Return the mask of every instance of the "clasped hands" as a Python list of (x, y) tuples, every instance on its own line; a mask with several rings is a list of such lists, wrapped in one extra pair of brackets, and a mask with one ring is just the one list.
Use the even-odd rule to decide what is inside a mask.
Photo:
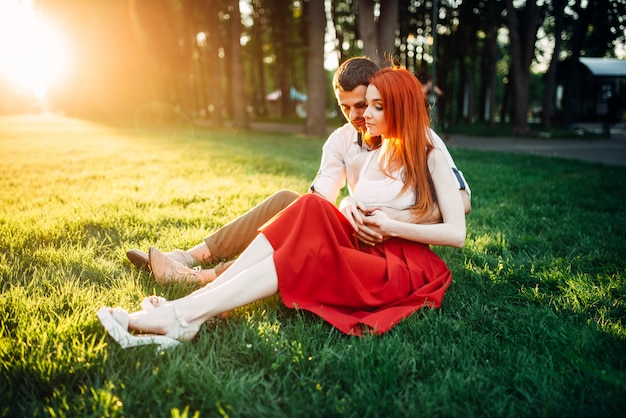
[(366, 245), (374, 246), (391, 237), (391, 235), (385, 232), (391, 218), (388, 213), (391, 209), (384, 207), (367, 207), (353, 197), (349, 196), (342, 200), (340, 204), (339, 209), (356, 231), (359, 241)]

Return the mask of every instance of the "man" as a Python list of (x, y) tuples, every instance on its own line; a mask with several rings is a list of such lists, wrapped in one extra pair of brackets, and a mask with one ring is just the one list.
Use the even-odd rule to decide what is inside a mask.
[[(354, 187), (357, 173), (351, 167), (351, 161), (358, 154), (369, 151), (374, 144), (368, 144), (361, 133), (366, 131), (363, 115), (367, 107), (365, 95), (369, 79), (380, 69), (371, 60), (361, 57), (355, 57), (344, 62), (336, 71), (333, 78), (333, 86), (338, 104), (348, 123), (334, 131), (323, 146), (323, 152), (319, 171), (310, 188), (310, 192), (317, 194), (335, 204), (343, 185), (347, 184), (351, 193)], [(257, 229), (301, 195), (286, 189), (274, 194), (249, 211), (227, 224), (217, 231), (205, 238), (203, 242), (186, 251), (177, 249), (170, 253), (165, 253), (168, 257), (167, 264), (154, 259), (150, 264), (149, 255), (135, 249), (129, 250), (126, 255), (135, 266), (142, 268), (149, 264), (155, 279), (160, 283), (176, 280), (186, 280), (204, 283), (212, 281), (233, 262), (221, 263), (211, 269), (200, 269), (197, 265), (213, 263), (225, 259), (231, 259), (239, 255), (258, 234)], [(430, 134), (433, 144), (445, 154), (462, 196), (466, 215), (471, 209), (470, 192), (461, 172), (456, 167), (443, 141), (431, 130)], [(410, 210), (396, 211), (386, 208), (380, 208), (395, 219), (417, 223), (434, 223), (441, 222), (441, 216), (437, 207), (429, 216), (418, 218)], [(359, 226), (357, 234), (361, 242), (372, 246), (386, 238), (373, 225), (363, 224)]]

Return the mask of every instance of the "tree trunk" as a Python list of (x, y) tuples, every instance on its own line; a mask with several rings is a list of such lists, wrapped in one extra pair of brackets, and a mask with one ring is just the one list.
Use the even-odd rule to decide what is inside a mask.
[[(258, 10), (254, 10), (253, 14), (252, 37), (251, 42), (255, 43), (252, 49), (252, 63), (251, 63), (254, 87), (253, 100), (253, 104), (256, 115), (263, 116), (267, 115), (267, 107), (265, 99), (266, 93), (265, 75), (263, 47), (263, 20)], [(253, 7), (256, 7), (253, 1)]]
[(474, 75), (476, 70), (475, 67), (475, 63), (471, 62), (466, 68), (464, 84), (465, 87), (464, 92), (464, 99), (463, 103), (464, 115), (468, 123), (473, 125), (476, 121), (475, 112), (475, 88)]
[(582, 7), (582, 0), (576, 0), (572, 8), (574, 12), (580, 17), (574, 24), (571, 42), (571, 69), (565, 81), (563, 103), (563, 122), (567, 129), (572, 127), (578, 104), (577, 101), (579, 96), (576, 92), (579, 84), (579, 79), (578, 62), (584, 41), (585, 35), (589, 22), (589, 17), (590, 13)]
[(231, 12), (230, 17), (230, 34), (229, 38), (230, 44), (230, 52), (231, 80), (233, 107), (233, 126), (240, 129), (249, 129), (249, 120), (247, 112), (247, 103), (245, 91), (245, 84), (241, 54), (241, 45), (240, 41), (242, 29), (241, 18), (238, 0), (231, 0), (229, 11)]
[(219, 49), (220, 45), (222, 45), (220, 33), (218, 10), (211, 9), (207, 3), (209, 8), (207, 30), (207, 47), (209, 52), (208, 65), (205, 71), (209, 80), (208, 84), (209, 90), (207, 93), (209, 105), (209, 114), (211, 122), (216, 126), (222, 126), (223, 122), (223, 111), (225, 103), (223, 99), (221, 60)]
[(369, 58), (380, 66), (382, 62), (381, 58), (378, 54), (378, 46), (377, 25), (374, 16), (374, 5), (373, 0), (358, 0), (358, 24), (359, 36), (363, 43), (363, 54)]
[(380, 66), (388, 59), (391, 63), (395, 51), (396, 29), (398, 27), (399, 13), (399, 0), (387, 0), (380, 3), (380, 14), (377, 20), (374, 15), (374, 0), (358, 0), (358, 20), (357, 24), (359, 36), (363, 43), (363, 54)]
[(500, 118), (501, 122), (507, 122), (511, 120), (511, 87), (513, 83), (512, 79), (513, 76), (510, 64), (509, 64), (506, 77), (507, 81), (504, 85), (504, 89), (503, 93), (502, 102), (500, 108)]
[(324, 5), (324, 0), (309, 0), (308, 17), (308, 45), (307, 78), (308, 93), (306, 125), (305, 130), (307, 135), (325, 136), (326, 132), (326, 117), (325, 113), (326, 95), (326, 79), (324, 67), (324, 47), (326, 20)]
[(458, 62), (458, 70), (460, 82), (458, 84), (456, 90), (455, 99), (457, 104), (456, 109), (456, 114), (454, 118), (454, 123), (465, 122), (466, 119), (465, 102), (466, 93), (465, 88), (465, 80), (467, 71), (467, 67), (465, 57), (461, 56), (462, 57), (457, 58)]
[(524, 135), (530, 132), (527, 115), (529, 104), (530, 66), (534, 53), (536, 34), (540, 23), (541, 9), (537, 4), (535, 0), (527, 2), (523, 10), (524, 24), (520, 27), (516, 10), (513, 5), (513, 0), (505, 0), (507, 15), (507, 20), (509, 31), (513, 78), (513, 99), (512, 122), (514, 135)]
[(551, 125), (552, 115), (554, 107), (554, 96), (556, 80), (556, 76), (559, 59), (559, 54), (562, 41), (562, 34), (564, 23), (564, 10), (566, 2), (563, 0), (553, 0), (553, 11), (555, 20), (554, 35), (555, 43), (548, 71), (545, 77), (545, 88), (543, 100), (542, 125), (542, 128), (546, 129), (550, 129)]
[(380, 4), (380, 15), (377, 27), (377, 32), (379, 53), (382, 59), (382, 63), (388, 60), (391, 63), (393, 63), (393, 55), (395, 51), (396, 29), (398, 27), (399, 17), (399, 0), (386, 0)]
[(495, 122), (495, 116), (496, 96), (495, 92), (496, 88), (496, 79), (497, 31), (497, 27), (493, 24), (487, 31), (487, 43), (486, 47), (487, 53), (487, 73), (484, 81), (485, 93), (485, 107), (486, 107), (484, 115), (488, 126), (493, 126)]
[(347, 5), (345, 0), (330, 0), (330, 6), (331, 18), (336, 35), (336, 45), (338, 46), (339, 58), (339, 63), (343, 62), (354, 55), (356, 38), (358, 35), (358, 28), (357, 30), (358, 19), (353, 19), (354, 16), (358, 15), (358, 4), (356, 0), (350, 0)]
[(289, 22), (290, 16), (289, 3), (275, 0), (272, 4), (273, 6), (270, 12), (270, 20), (272, 27), (272, 41), (274, 48), (276, 59), (275, 65), (276, 73), (276, 83), (281, 92), (279, 100), (280, 112), (280, 117), (288, 117), (293, 115), (295, 111), (291, 97), (290, 87), (292, 82), (289, 76), (289, 68), (290, 58), (288, 48), (288, 44), (290, 40)]

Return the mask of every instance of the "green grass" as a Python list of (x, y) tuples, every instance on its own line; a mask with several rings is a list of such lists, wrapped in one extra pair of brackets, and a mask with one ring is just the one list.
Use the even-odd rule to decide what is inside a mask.
[(453, 149), (452, 153), (473, 188), (473, 211), (468, 217), (468, 238), (464, 249), (435, 248), (452, 269), (454, 280), (440, 309), (420, 311), (383, 336), (347, 337), (312, 315), (285, 309), (276, 296), (235, 311), (229, 319), (209, 322), (195, 340), (158, 355), (149, 346), (124, 351), (105, 335), (94, 314), (103, 304), (136, 309), (144, 296), (154, 293), (173, 299), (189, 292), (192, 286), (158, 286), (147, 273), (133, 269), (124, 256), (126, 249), (155, 245), (164, 250), (194, 246), (206, 235), (282, 187), (304, 192), (317, 171), (323, 140), (286, 135), (202, 130), (183, 124), (170, 128), (151, 129), (142, 123), (132, 127), (101, 125), (80, 120), (20, 116), (0, 118), (0, 416), (100, 416), (123, 417), (164, 416), (296, 417), (325, 416), (458, 417), (621, 416), (626, 408), (626, 243), (626, 169), (564, 160)]
[[(596, 133), (580, 128), (570, 129), (557, 125), (553, 125), (550, 129), (546, 129), (537, 123), (529, 123), (530, 132), (522, 137), (530, 139), (546, 139), (591, 140), (607, 139), (605, 135)], [(504, 123), (500, 122), (490, 126), (485, 123), (462, 123), (450, 126), (446, 130), (443, 134), (460, 134), (473, 136), (492, 137), (513, 137), (512, 123)]]

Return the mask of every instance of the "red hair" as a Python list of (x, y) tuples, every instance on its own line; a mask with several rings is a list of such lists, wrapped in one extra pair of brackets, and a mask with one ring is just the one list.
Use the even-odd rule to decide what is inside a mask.
[(415, 76), (408, 70), (398, 67), (381, 69), (371, 78), (370, 83), (378, 89), (388, 129), (387, 135), (383, 140), (381, 158), (381, 168), (386, 174), (391, 176), (391, 172), (404, 168), (404, 185), (402, 192), (409, 190), (414, 190), (416, 194), (415, 210), (422, 214), (430, 213), (434, 200), (434, 189), (427, 162), (428, 156), (433, 147), (428, 137), (429, 133), (429, 119), (421, 84)]

